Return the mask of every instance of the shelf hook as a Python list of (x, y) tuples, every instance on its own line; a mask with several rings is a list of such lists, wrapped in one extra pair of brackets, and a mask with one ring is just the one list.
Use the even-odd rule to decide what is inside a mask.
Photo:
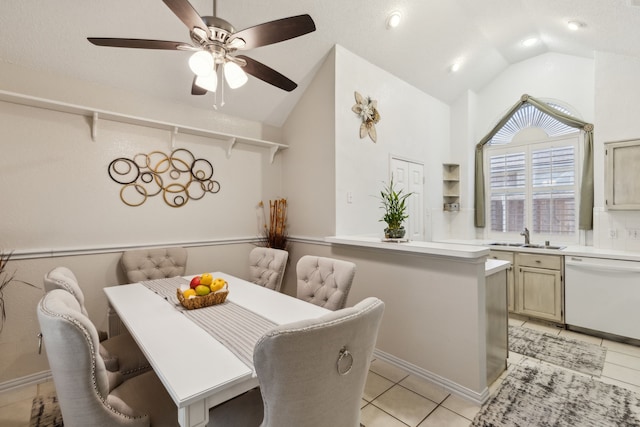
[(233, 147), (237, 141), (237, 138), (233, 137), (228, 140), (227, 152), (226, 155), (227, 159), (230, 159), (231, 157)]
[(98, 112), (94, 111), (92, 117), (91, 137), (94, 142), (96, 141), (97, 134), (98, 116)]
[(171, 137), (171, 147), (172, 151), (175, 150), (175, 145), (176, 137), (178, 133), (179, 129), (176, 125), (175, 127), (174, 125), (173, 130)]
[(279, 149), (279, 147), (277, 146), (272, 146), (270, 149), (270, 163), (272, 164), (274, 161), (275, 156)]

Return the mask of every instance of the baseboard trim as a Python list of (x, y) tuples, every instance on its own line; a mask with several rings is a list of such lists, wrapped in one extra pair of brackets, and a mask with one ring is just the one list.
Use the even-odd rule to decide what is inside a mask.
[(452, 381), (397, 357), (376, 348), (373, 353), (375, 357), (398, 367), (412, 374), (441, 386), (451, 393), (456, 395), (480, 406), (486, 402), (490, 396), (488, 387), (485, 387), (483, 391), (479, 393)]
[(31, 385), (35, 385), (52, 379), (51, 370), (43, 371), (37, 373), (14, 379), (1, 383), (0, 384), (0, 393), (3, 392), (12, 390)]

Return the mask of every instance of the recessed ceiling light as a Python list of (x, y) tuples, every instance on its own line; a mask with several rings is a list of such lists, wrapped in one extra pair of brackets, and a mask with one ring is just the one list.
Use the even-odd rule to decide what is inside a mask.
[(584, 27), (586, 27), (586, 25), (584, 22), (572, 20), (573, 21), (568, 21), (567, 24), (568, 28), (573, 31), (576, 31)]
[(532, 37), (522, 41), (522, 45), (526, 47), (530, 47), (534, 45), (538, 42), (538, 39), (536, 37)]
[(449, 71), (452, 73), (458, 72), (461, 66), (461, 62), (462, 61), (458, 60), (455, 62), (449, 67)]
[(401, 12), (399, 11), (393, 11), (388, 15), (386, 23), (387, 28), (391, 29), (399, 26), (402, 16)]

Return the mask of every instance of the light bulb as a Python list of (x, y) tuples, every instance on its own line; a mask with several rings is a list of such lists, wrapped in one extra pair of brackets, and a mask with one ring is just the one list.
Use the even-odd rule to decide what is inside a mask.
[(217, 73), (214, 71), (207, 75), (203, 76), (197, 76), (195, 82), (196, 85), (205, 89), (211, 92), (215, 92), (217, 88)]
[(224, 75), (230, 88), (235, 89), (240, 87), (244, 85), (248, 81), (248, 77), (244, 71), (240, 66), (233, 62), (227, 62), (224, 66)]
[(388, 16), (387, 21), (387, 28), (397, 28), (400, 23), (402, 16), (400, 12), (398, 11), (394, 11)]
[(573, 31), (576, 31), (586, 26), (587, 25), (582, 22), (578, 21), (569, 21), (567, 24), (568, 28)]
[(205, 76), (211, 73), (213, 69), (214, 65), (214, 59), (210, 52), (202, 50), (194, 53), (189, 59), (189, 66), (192, 71), (198, 76)]

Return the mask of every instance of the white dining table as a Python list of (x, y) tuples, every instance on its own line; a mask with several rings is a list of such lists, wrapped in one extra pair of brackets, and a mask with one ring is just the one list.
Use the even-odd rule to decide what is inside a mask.
[[(178, 408), (178, 422), (183, 427), (205, 427), (209, 419), (209, 409), (259, 385), (253, 366), (248, 366), (223, 342), (217, 339), (188, 317), (179, 307), (141, 283), (103, 288), (109, 302), (141, 349)], [(323, 308), (221, 272), (212, 272), (213, 277), (222, 277), (228, 282), (229, 293), (226, 301), (233, 303), (278, 325), (318, 317), (330, 311)], [(233, 333), (234, 322), (221, 320), (218, 326)], [(184, 276), (188, 279), (194, 276)]]

